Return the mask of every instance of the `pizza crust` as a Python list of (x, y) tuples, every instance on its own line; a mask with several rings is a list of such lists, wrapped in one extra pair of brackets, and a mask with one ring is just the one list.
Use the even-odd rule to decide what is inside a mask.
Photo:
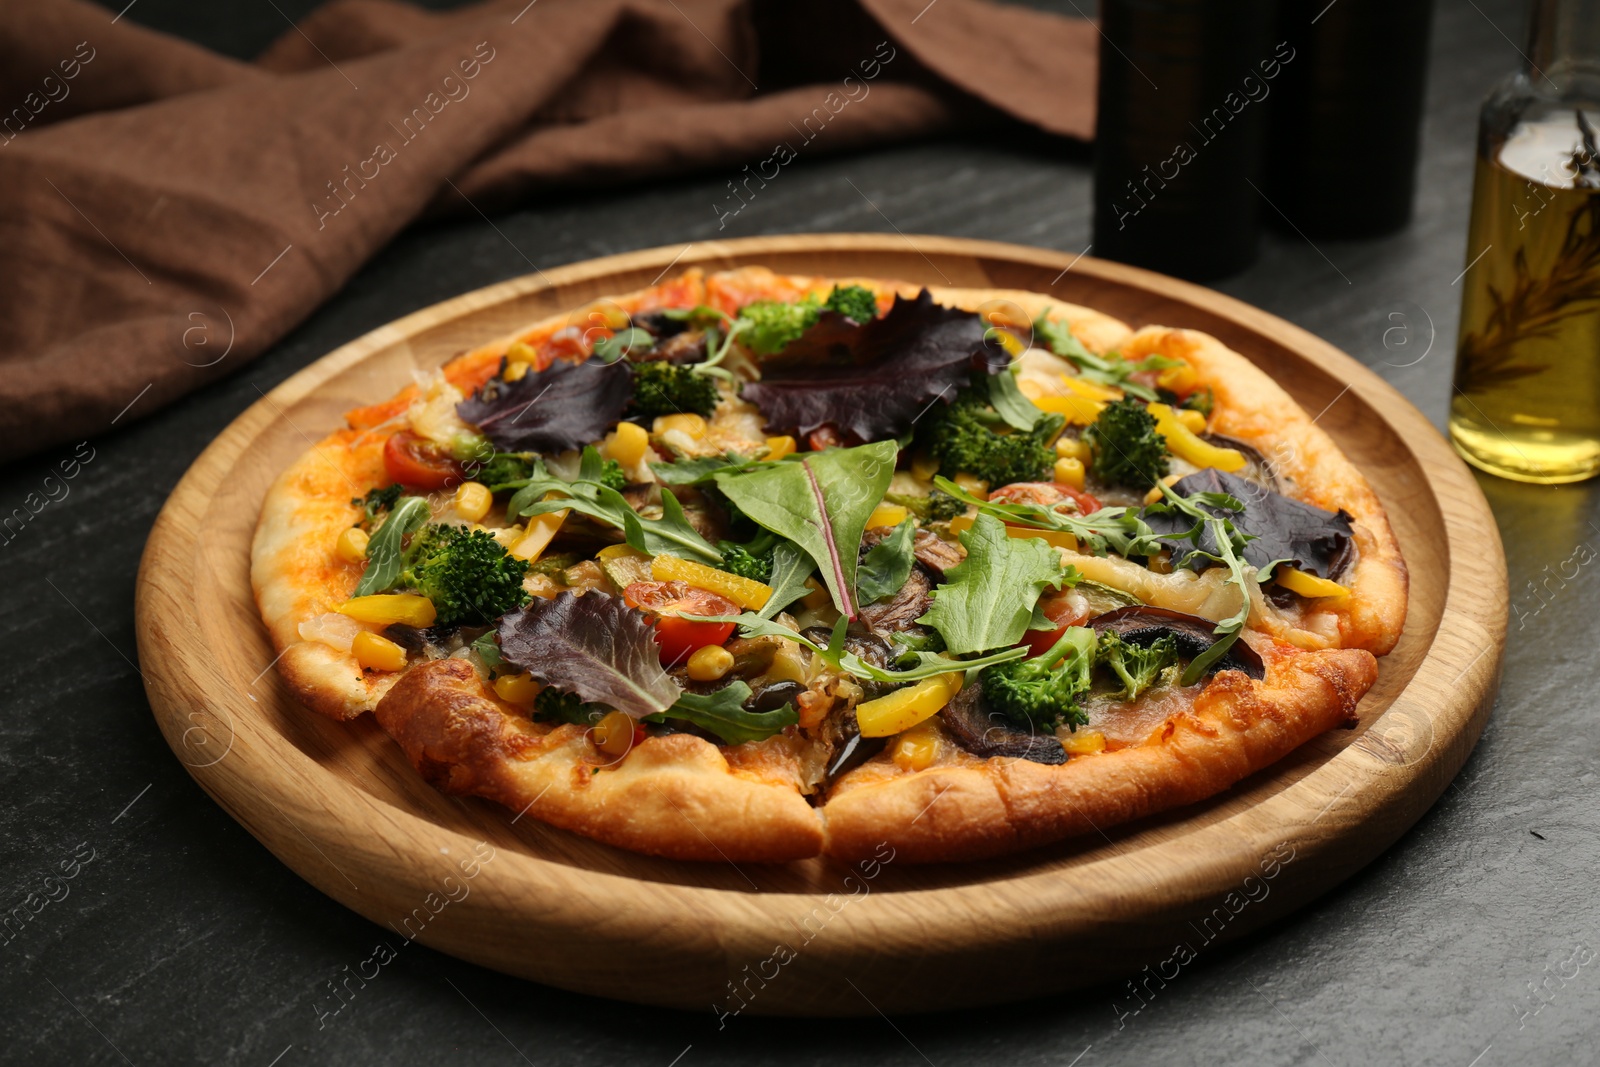
[(494, 698), (470, 663), (456, 658), (422, 664), (406, 673), (377, 706), (375, 719), (399, 743), (423, 778), (446, 793), (481, 796), (542, 821), (618, 847), (685, 861), (784, 862), (820, 855), (824, 843), (821, 821), (780, 766), (757, 770), (747, 758), (735, 769), (717, 746), (685, 733), (649, 738), (617, 762), (594, 749), (584, 728), (565, 724), (551, 729), (531, 722)]
[(885, 842), (894, 848), (898, 862), (952, 862), (994, 857), (1105, 828), (1211, 797), (1333, 727), (1354, 723), (1355, 704), (1376, 679), (1376, 659), (1365, 650), (1347, 649), (1294, 654), (1276, 660), (1264, 681), (1254, 682), (1239, 671), (1223, 671), (1196, 697), (1192, 710), (1174, 715), (1143, 744), (1112, 752), (1075, 757), (1057, 767), (1005, 758), (903, 773), (890, 761), (874, 761), (846, 775), (835, 786), (823, 811), (828, 827), (828, 853), (845, 861), (868, 857)]

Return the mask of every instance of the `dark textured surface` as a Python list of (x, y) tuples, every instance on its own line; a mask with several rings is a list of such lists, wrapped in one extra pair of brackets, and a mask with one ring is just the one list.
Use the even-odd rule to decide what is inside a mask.
[[(1594, 764), (1595, 581), (1591, 567), (1532, 592), (1585, 542), (1600, 546), (1594, 487), (1542, 489), (1482, 480), (1506, 538), (1514, 607), (1502, 698), (1478, 750), (1436, 808), (1367, 871), (1239, 947), (1206, 955), (1119, 1027), (1112, 989), (963, 1016), (778, 1023), (635, 1008), (518, 982), (411, 945), (339, 1013), (318, 1019), (324, 984), (390, 934), (326, 899), (277, 862), (191, 782), (154, 727), (133, 661), (132, 587), (141, 546), (161, 502), (201, 448), (264, 390), (338, 345), (406, 312), (527, 270), (629, 249), (714, 236), (726, 175), (713, 174), (647, 189), (553, 198), (485, 225), (480, 219), (408, 232), (290, 338), (228, 380), (140, 423), (129, 418), (102, 438), (68, 491), (0, 549), (8, 680), (3, 714), (3, 907), (17, 906), (80, 847), (94, 858), (0, 950), (0, 1060), (9, 1063), (531, 1063), (696, 1065), (713, 1063), (1030, 1064), (1549, 1064), (1594, 1062), (1600, 964), (1577, 946), (1600, 944), (1594, 877), (1600, 844)], [(1440, 423), (1448, 398), (1477, 100), (1517, 62), (1520, 4), (1480, 0), (1438, 8), (1417, 222), (1384, 241), (1307, 243), (1293, 235), (1269, 237), (1259, 264), (1220, 288), (1298, 323), (1372, 365)], [(1089, 175), (1082, 150), (1046, 149), (1004, 130), (993, 135), (793, 164), (727, 227), (726, 234), (896, 229), (1008, 240), (1078, 251), (1088, 242)], [(273, 3), (140, 0), (128, 17), (246, 57), (286, 26)], [(20, 505), (69, 448), (0, 471), (0, 511)], [(291, 17), (311, 5), (277, 0)]]

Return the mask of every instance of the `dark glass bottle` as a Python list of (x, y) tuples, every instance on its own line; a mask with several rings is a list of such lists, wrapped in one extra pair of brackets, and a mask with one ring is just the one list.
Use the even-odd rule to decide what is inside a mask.
[(1093, 254), (1198, 281), (1238, 272), (1257, 256), (1262, 201), (1255, 187), (1267, 125), (1266, 101), (1284, 66), (1272, 33), (1273, 0), (1102, 0), (1098, 120), (1095, 147)]
[(1392, 232), (1405, 226), (1411, 218), (1425, 91), (1432, 0), (1339, 0), (1335, 3), (1279, 0), (1277, 36), (1295, 53), (1276, 85), (1264, 164), (1265, 191), (1282, 215), (1268, 209), (1268, 223), (1312, 237), (1367, 237)]

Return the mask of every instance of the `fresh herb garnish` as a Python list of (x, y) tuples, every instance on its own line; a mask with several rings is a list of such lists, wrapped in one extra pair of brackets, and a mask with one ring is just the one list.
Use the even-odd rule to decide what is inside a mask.
[(1158, 391), (1130, 380), (1132, 374), (1172, 368), (1181, 365), (1181, 361), (1155, 354), (1136, 361), (1098, 356), (1088, 351), (1064, 324), (1050, 320), (1047, 312), (1040, 315), (1033, 324), (1034, 335), (1053, 353), (1072, 362), (1085, 380), (1120, 389), (1126, 394), (1149, 402), (1158, 400)]
[(1045, 588), (1069, 586), (1077, 581), (1076, 569), (1062, 564), (1058, 551), (1039, 538), (1011, 538), (1002, 523), (990, 515), (979, 515), (971, 528), (958, 535), (968, 554), (964, 560), (947, 571), (946, 581), (932, 590), (932, 607), (918, 621), (937, 629), (953, 653), (975, 653), (1015, 645), (1028, 629), (1036, 603)]
[(1081, 550), (1098, 555), (1113, 551), (1125, 556), (1147, 556), (1159, 551), (1161, 547), (1137, 510), (1123, 507), (1106, 507), (1086, 515), (1076, 512), (1076, 503), (1068, 501), (1050, 507), (1029, 502), (991, 502), (972, 495), (948, 479), (936, 476), (933, 483), (945, 494), (1009, 525), (1068, 533), (1077, 538)]
[(403, 486), (397, 482), (385, 487), (371, 489), (362, 497), (352, 498), (351, 505), (363, 508), (363, 515), (355, 524), (364, 528), (370, 527), (376, 520), (379, 514), (393, 508), (403, 493)]
[(725, 743), (736, 744), (762, 740), (798, 723), (798, 714), (792, 705), (765, 712), (754, 712), (744, 709), (743, 704), (753, 693), (744, 681), (736, 681), (709, 694), (681, 693), (671, 707), (664, 712), (646, 717), (644, 721), (654, 723), (678, 720), (688, 722), (715, 735)]
[(352, 595), (357, 597), (376, 594), (393, 587), (399, 579), (404, 565), (404, 538), (423, 526), (432, 513), (427, 500), (421, 497), (400, 497), (394, 504), (387, 519), (370, 538), (367, 549), (368, 564)]
[(753, 522), (799, 545), (815, 561), (839, 611), (849, 619), (856, 616), (857, 606), (854, 599), (858, 549), (866, 523), (893, 476), (898, 449), (895, 441), (883, 441), (855, 448), (806, 453), (798, 461), (762, 464), (752, 469), (718, 473), (713, 477), (718, 489)]
[(542, 371), (530, 371), (511, 383), (499, 375), (486, 382), (474, 395), (456, 406), (460, 418), (478, 427), (499, 451), (559, 453), (601, 438), (621, 417), (632, 393), (630, 365), (625, 362), (606, 364), (595, 359), (579, 363), (557, 360)]
[[(712, 564), (720, 562), (722, 556), (689, 523), (680, 504), (669, 489), (661, 489), (663, 515), (658, 519), (649, 519), (639, 515), (619, 492), (603, 482), (604, 464), (595, 447), (584, 448), (578, 478), (571, 482), (550, 476), (541, 464), (536, 465), (535, 474), (511, 499), (507, 507), (507, 515), (513, 519), (568, 509), (623, 530), (630, 546), (653, 555), (668, 554)], [(546, 494), (556, 494), (552, 499), (545, 499)]]
[(500, 656), (506, 663), (588, 703), (597, 703), (622, 711), (638, 720), (665, 710), (677, 700), (681, 692), (660, 664), (660, 649), (651, 620), (644, 612), (628, 606), (622, 598), (591, 590), (581, 595), (566, 592), (552, 599), (540, 599), (502, 619), (498, 629)]
[(899, 662), (909, 661), (914, 665), (900, 670), (886, 670), (864, 660), (845, 647), (846, 620), (842, 618), (836, 623), (827, 646), (818, 644), (787, 626), (747, 611), (742, 615), (711, 618), (707, 621), (734, 622), (739, 626), (741, 635), (746, 637), (769, 636), (795, 641), (810, 650), (835, 670), (861, 679), (893, 685), (904, 684), (958, 671), (971, 671), (1025, 657), (1028, 649), (1022, 647), (1008, 648), (980, 657), (960, 659), (932, 651), (909, 649), (899, 657)]
[(870, 604), (899, 592), (906, 582), (914, 562), (913, 544), (916, 531), (916, 523), (908, 518), (898, 525), (891, 534), (885, 537), (870, 549), (860, 561), (857, 577), (857, 600), (862, 605)]
[(1013, 364), (1009, 371), (989, 376), (987, 382), (989, 403), (1005, 422), (1016, 430), (1031, 431), (1046, 414), (1020, 391), (1016, 373), (1017, 365)]

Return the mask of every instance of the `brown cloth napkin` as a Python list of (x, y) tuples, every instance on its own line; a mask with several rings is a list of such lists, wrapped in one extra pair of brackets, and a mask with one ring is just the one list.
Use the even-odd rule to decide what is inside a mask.
[(1093, 24), (976, 0), (532, 0), (491, 1), (441, 14), (391, 0), (335, 0), (314, 12), (249, 65), (219, 56), (79, 0), (0, 0), (0, 460), (127, 423), (252, 359), (303, 319), (403, 227), (423, 214), (489, 212), (552, 188), (626, 182), (711, 166), (756, 166), (784, 143), (801, 157), (901, 139), (1003, 115), (1064, 137), (1092, 137), (1096, 44)]

